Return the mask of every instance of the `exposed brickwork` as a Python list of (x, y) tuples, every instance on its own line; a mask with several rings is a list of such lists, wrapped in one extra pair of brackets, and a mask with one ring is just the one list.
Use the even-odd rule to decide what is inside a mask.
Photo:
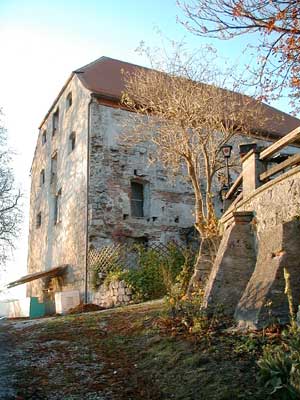
[[(161, 241), (165, 243), (170, 240), (180, 241), (179, 229), (193, 226), (193, 217), (192, 213), (193, 201), (190, 185), (180, 178), (171, 183), (161, 165), (148, 165), (148, 149), (144, 146), (137, 146), (129, 150), (119, 144), (119, 138), (122, 131), (122, 126), (127, 116), (127, 111), (105, 106), (95, 103), (92, 107), (90, 172), (89, 206), (90, 212), (89, 228), (90, 242), (94, 247), (99, 248), (112, 242), (129, 238), (146, 238), (151, 242)], [(132, 180), (146, 184), (149, 188), (148, 198), (144, 201), (149, 203), (144, 219), (132, 217), (130, 202), (131, 194), (130, 184)]]

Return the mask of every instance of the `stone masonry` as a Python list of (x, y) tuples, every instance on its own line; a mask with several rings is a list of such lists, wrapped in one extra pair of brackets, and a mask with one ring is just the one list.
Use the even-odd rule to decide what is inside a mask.
[[(124, 88), (122, 69), (134, 71), (137, 66), (103, 57), (73, 72), (55, 100), (41, 124), (31, 170), (30, 222), (29, 235), (28, 274), (50, 270), (61, 265), (68, 265), (67, 274), (57, 278), (36, 279), (29, 283), (27, 289), (28, 296), (36, 296), (46, 301), (53, 312), (54, 291), (79, 290), (82, 300), (86, 294), (92, 299), (91, 286), (88, 281), (89, 272), (88, 255), (91, 248), (99, 249), (113, 243), (166, 243), (170, 241), (184, 242), (182, 232), (193, 226), (194, 220), (193, 214), (194, 198), (189, 182), (182, 175), (172, 180), (161, 165), (148, 163), (150, 147), (146, 144), (128, 148), (119, 141), (128, 112), (119, 102)], [(214, 200), (217, 207), (221, 208), (221, 201), (217, 192)], [(271, 115), (280, 114), (277, 110), (268, 109)], [(234, 146), (236, 151), (239, 140), (237, 137)], [(294, 124), (293, 118), (286, 116), (290, 119), (290, 123)]]
[(132, 301), (132, 290), (126, 284), (126, 282), (122, 281), (115, 280), (111, 282), (110, 281), (109, 285), (103, 284), (100, 287), (94, 297), (93, 302), (98, 305), (102, 307), (109, 308), (121, 305), (128, 304)]
[[(273, 322), (285, 323), (289, 321), (289, 308), (285, 288), (284, 268), (289, 273), (294, 312), (297, 312), (300, 300), (300, 224), (299, 220), (300, 210), (300, 167), (296, 166), (263, 185), (259, 180), (253, 178), (263, 170), (256, 152), (250, 152), (243, 160), (243, 199), (233, 204), (222, 218), (225, 230), (216, 260), (210, 277), (205, 296), (208, 306), (214, 306), (220, 303), (224, 305), (225, 312), (236, 319), (240, 327), (253, 329), (262, 328)], [(252, 241), (252, 245), (243, 247), (241, 254), (237, 241), (231, 240), (231, 236), (236, 228), (236, 214), (253, 214), (253, 219), (248, 229), (248, 240)], [(240, 243), (245, 240), (246, 226), (243, 233), (239, 233), (236, 237)], [(238, 294), (237, 287), (241, 289)], [(243, 281), (243, 290), (241, 286)]]
[(204, 295), (204, 305), (209, 308), (213, 308), (218, 306), (222, 306), (226, 314), (233, 314), (238, 302), (245, 290), (247, 284), (253, 272), (255, 264), (255, 243), (253, 229), (251, 222), (254, 215), (250, 212), (236, 212), (234, 215), (234, 221), (224, 232), (221, 244), (218, 251), (216, 259), (207, 283)]

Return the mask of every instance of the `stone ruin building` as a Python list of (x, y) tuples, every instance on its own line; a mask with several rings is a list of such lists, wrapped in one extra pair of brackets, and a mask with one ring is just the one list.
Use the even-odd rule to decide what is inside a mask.
[[(193, 226), (193, 196), (188, 182), (184, 179), (170, 180), (161, 165), (151, 165), (147, 163), (148, 149), (145, 145), (129, 149), (119, 145), (118, 139), (122, 129), (122, 122), (128, 112), (119, 102), (124, 85), (122, 71), (133, 72), (138, 66), (105, 57), (101, 58), (73, 72), (54, 101), (41, 124), (31, 170), (30, 226), (29, 233), (28, 276), (18, 283), (28, 282), (27, 295), (42, 298), (46, 292), (79, 290), (81, 297), (91, 289), (88, 285), (88, 252), (90, 248), (99, 248), (112, 243), (143, 242), (153, 243), (184, 240), (184, 230)], [(271, 140), (282, 136), (298, 125), (298, 120), (265, 105), (271, 122), (261, 138)], [(273, 116), (280, 117), (275, 124)]]

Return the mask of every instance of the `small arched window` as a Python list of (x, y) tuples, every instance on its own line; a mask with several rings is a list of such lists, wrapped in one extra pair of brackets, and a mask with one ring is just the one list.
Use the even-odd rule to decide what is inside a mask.
[(72, 105), (72, 92), (69, 92), (66, 99), (66, 105), (67, 111)]

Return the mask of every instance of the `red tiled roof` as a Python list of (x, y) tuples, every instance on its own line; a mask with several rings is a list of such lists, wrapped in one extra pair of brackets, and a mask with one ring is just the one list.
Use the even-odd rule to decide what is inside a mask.
[(124, 77), (121, 71), (132, 73), (144, 67), (139, 66), (107, 57), (102, 57), (97, 60), (73, 72), (78, 75), (78, 77), (87, 89), (96, 94), (102, 95), (119, 100), (125, 88)]
[[(124, 77), (122, 71), (133, 73), (137, 70), (144, 67), (106, 57), (101, 57), (93, 62), (73, 72), (78, 76), (78, 77), (86, 88), (97, 95), (114, 100), (118, 102), (125, 88)], [(268, 105), (264, 104), (266, 126), (264, 129), (264, 134), (269, 133), (275, 137), (279, 137), (283, 136), (300, 125), (300, 120), (276, 109)]]
[[(74, 71), (58, 95), (40, 126), (40, 128), (54, 107), (69, 82), (75, 73), (86, 88), (94, 94), (105, 99), (111, 100), (118, 104), (120, 100), (122, 93), (125, 89), (124, 74), (121, 72), (132, 73), (144, 67), (103, 56), (96, 60)], [(263, 104), (265, 112), (264, 118), (266, 127), (260, 128), (264, 136), (269, 135), (275, 139), (283, 136), (299, 126), (300, 126), (300, 120), (268, 105)]]

